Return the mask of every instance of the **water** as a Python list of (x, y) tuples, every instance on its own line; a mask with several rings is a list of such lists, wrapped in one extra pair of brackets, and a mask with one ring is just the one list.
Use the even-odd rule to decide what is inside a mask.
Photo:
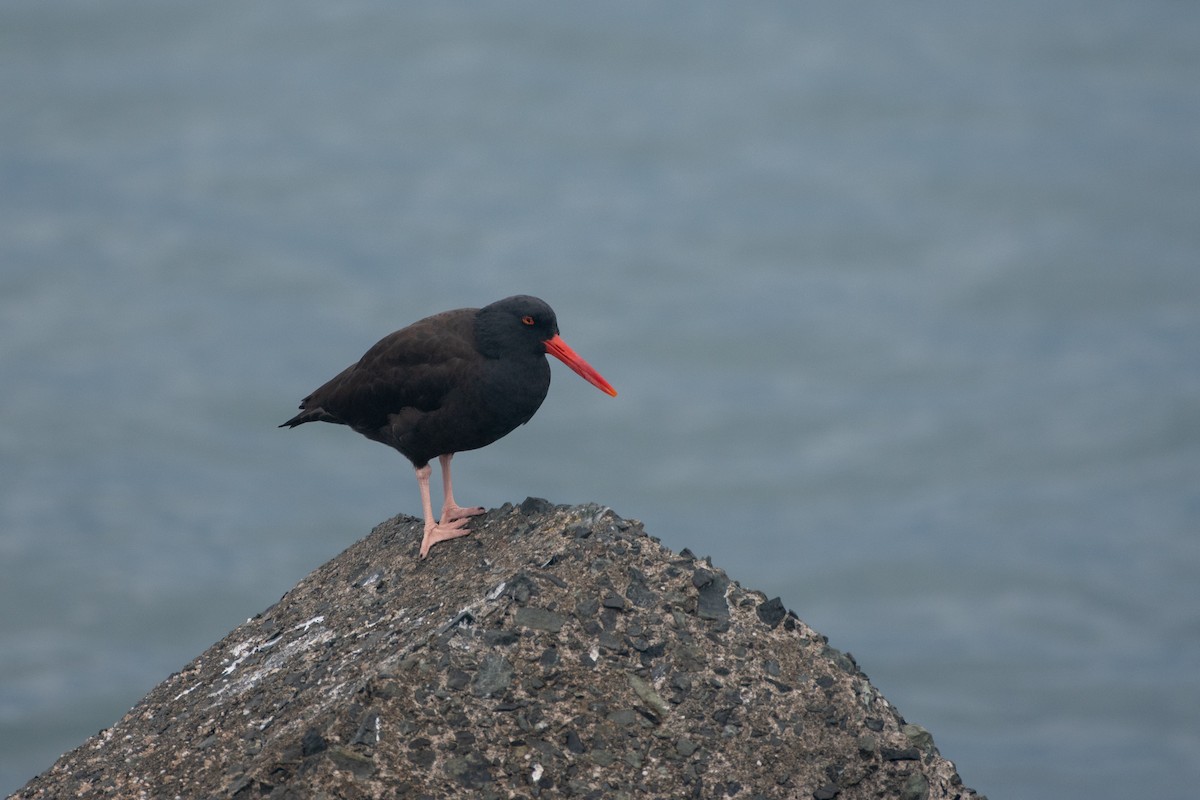
[(565, 338), (622, 391), (614, 401), (557, 366), (549, 400), (532, 423), (492, 447), (455, 460), (460, 500), (492, 506), (530, 496), (606, 503), (675, 547), (709, 554), (743, 584), (778, 596), (857, 660), (909, 720), (928, 727), (969, 784), (995, 797), (1189, 797), (1200, 776), (1200, 225), (1200, 10), (1176, 3), (809, 6), (621, 3), (596, 6), (211, 3), (6, 3), (0, 16), (0, 366), (6, 396), (0, 438), (0, 790), (11, 791), (126, 710), (151, 687), (391, 514), (419, 510), (412, 472), (398, 455), (332, 426), (277, 431), (300, 398), (388, 331), (429, 312), (531, 291), (556, 307)]

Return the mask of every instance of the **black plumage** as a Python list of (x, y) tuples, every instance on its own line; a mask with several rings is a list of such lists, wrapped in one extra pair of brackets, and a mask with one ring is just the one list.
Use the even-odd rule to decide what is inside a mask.
[[(550, 368), (545, 356), (551, 353), (599, 389), (615, 397), (617, 391), (560, 339), (555, 313), (543, 300), (519, 294), (480, 308), (457, 309), (430, 316), (381, 339), (356, 362), (310, 394), (300, 404), (301, 412), (280, 426), (288, 428), (315, 421), (344, 424), (366, 437), (392, 447), (406, 456), (416, 468), (426, 519), (422, 558), (432, 543), (466, 534), (466, 518), (483, 510), (458, 507), (453, 501), (449, 464), (453, 453), (485, 447), (529, 420), (545, 400), (550, 382)], [(441, 520), (433, 521), (428, 489), (429, 463), (435, 456), (441, 459), (446, 497)]]

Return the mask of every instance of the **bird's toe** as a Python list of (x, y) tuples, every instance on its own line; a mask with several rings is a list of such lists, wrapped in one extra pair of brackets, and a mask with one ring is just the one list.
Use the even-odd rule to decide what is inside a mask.
[(463, 520), (470, 517), (480, 515), (485, 513), (485, 509), (481, 507), (463, 507), (455, 505), (443, 507), (441, 516), (440, 525), (444, 525), (456, 521)]
[(462, 518), (426, 527), (420, 551), (420, 558), (423, 559), (427, 557), (429, 549), (433, 544), (467, 535), (471, 532), (465, 528), (469, 518)]

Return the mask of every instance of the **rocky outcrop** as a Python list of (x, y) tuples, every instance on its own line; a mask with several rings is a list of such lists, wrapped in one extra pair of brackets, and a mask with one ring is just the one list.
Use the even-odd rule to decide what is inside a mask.
[(415, 558), (422, 522), (402, 515), (386, 522), (153, 690), (113, 727), (100, 732), (17, 792), (17, 798), (330, 798), (569, 797), (592, 798), (974, 798), (924, 729), (906, 723), (853, 662), (775, 600), (745, 588), (687, 550), (676, 555), (644, 533), (641, 524), (594, 505), (566, 507), (531, 498), (518, 506), (506, 505), (472, 521), (471, 536), (436, 546), (426, 562)]

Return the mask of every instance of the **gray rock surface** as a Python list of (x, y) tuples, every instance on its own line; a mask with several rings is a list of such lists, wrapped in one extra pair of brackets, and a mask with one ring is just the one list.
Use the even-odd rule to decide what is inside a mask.
[(402, 515), (386, 522), (154, 689), (118, 723), (93, 737), (13, 795), (19, 798), (534, 798), (976, 798), (923, 729), (907, 723), (871, 684), (849, 655), (838, 652), (775, 599), (744, 588), (706, 561), (670, 552), (633, 522), (595, 505), (566, 507), (531, 498), (519, 506), (506, 505), (472, 521), (471, 536), (436, 546), (426, 562), (416, 560), (422, 521)]

